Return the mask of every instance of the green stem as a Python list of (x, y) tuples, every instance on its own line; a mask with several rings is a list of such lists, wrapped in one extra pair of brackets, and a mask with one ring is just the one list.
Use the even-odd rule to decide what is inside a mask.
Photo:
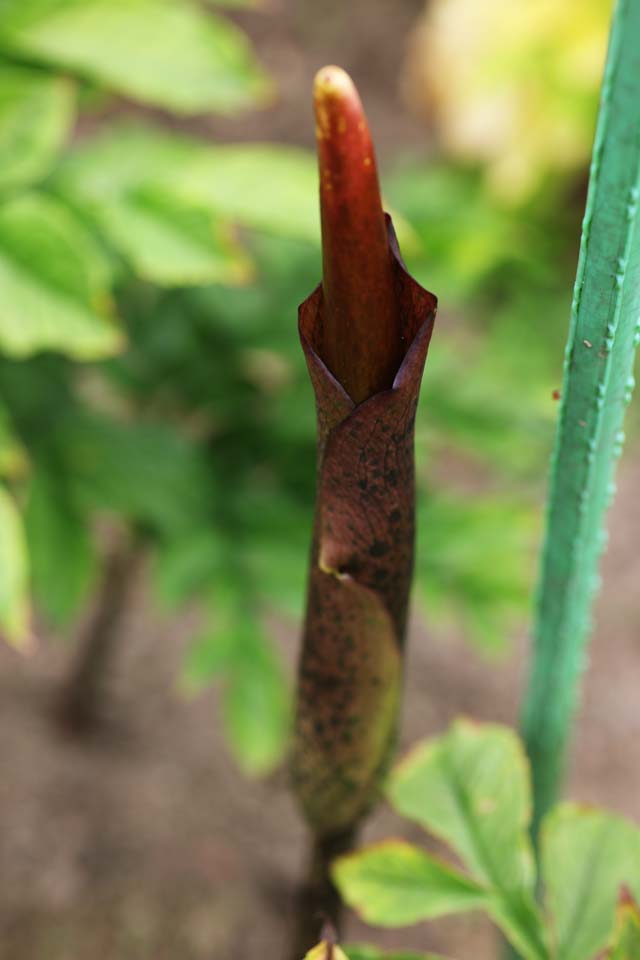
[(534, 838), (544, 815), (555, 800), (560, 785), (590, 627), (590, 610), (598, 585), (598, 562), (607, 537), (602, 521), (615, 490), (613, 475), (625, 439), (621, 429), (633, 387), (633, 356), (640, 337), (640, 230), (638, 212), (640, 187), (640, 0), (619, 0), (614, 16), (600, 105), (565, 362), (560, 419), (552, 465), (549, 503), (534, 626), (534, 652), (523, 716), (523, 732), (532, 767), (534, 795)]

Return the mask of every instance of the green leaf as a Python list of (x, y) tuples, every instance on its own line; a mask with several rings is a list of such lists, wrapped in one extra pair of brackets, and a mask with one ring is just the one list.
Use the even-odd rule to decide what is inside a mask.
[(246, 282), (251, 274), (251, 266), (246, 254), (237, 241), (230, 223), (221, 219), (210, 207), (180, 197), (174, 189), (179, 170), (203, 148), (197, 142), (155, 131), (121, 127), (93, 139), (73, 152), (60, 169), (56, 179), (56, 189), (66, 201), (93, 220), (97, 227), (125, 258), (139, 275), (162, 286), (213, 283), (236, 284)]
[(23, 477), (26, 473), (28, 468), (28, 456), (22, 445), (14, 433), (8, 411), (0, 403), (0, 478), (14, 479)]
[(223, 695), (223, 717), (229, 739), (239, 763), (247, 773), (257, 775), (265, 774), (275, 767), (282, 758), (288, 737), (290, 714), (289, 694), (282, 667), (273, 650), (264, 637), (256, 633), (245, 637), (235, 652), (233, 664), (229, 672)]
[(185, 197), (206, 205), (217, 211), (220, 215), (250, 228), (297, 238), (315, 243), (319, 242), (318, 180), (315, 158), (308, 152), (297, 148), (260, 144), (209, 147), (177, 173), (175, 186)]
[(607, 954), (607, 960), (640, 960), (640, 911), (637, 904), (626, 894), (621, 897), (617, 912), (616, 923), (612, 946)]
[(3, 486), (0, 486), (0, 633), (12, 644), (18, 647), (23, 646), (28, 638), (28, 561), (26, 543), (20, 516), (13, 500)]
[(123, 347), (123, 335), (112, 320), (112, 309), (104, 269), (104, 261), (96, 254), (91, 239), (67, 210), (57, 203), (36, 194), (20, 196), (0, 206), (0, 350), (14, 357), (24, 357), (41, 350), (59, 350), (77, 359), (90, 360), (112, 355)]
[(136, 272), (142, 277), (159, 284), (168, 286), (215, 283), (236, 284), (246, 283), (251, 276), (250, 263), (236, 240), (231, 228), (200, 207), (181, 202), (159, 188), (147, 188), (94, 208), (100, 224), (117, 249), (128, 259)]
[(219, 578), (227, 559), (224, 542), (217, 536), (214, 528), (194, 531), (188, 531), (185, 537), (172, 537), (166, 544), (162, 544), (154, 568), (154, 579), (157, 590), (164, 603), (171, 607), (176, 607), (208, 587)]
[(242, 633), (253, 629), (253, 623), (248, 627), (244, 618), (238, 619), (237, 596), (236, 584), (221, 577), (216, 580), (215, 601), (212, 606), (210, 621), (203, 633), (190, 644), (184, 657), (181, 677), (183, 688), (189, 695), (198, 694), (209, 687), (214, 679), (233, 667), (234, 660), (239, 659), (242, 663), (242, 656), (238, 657), (237, 652), (242, 643)]
[(606, 945), (613, 929), (616, 904), (622, 886), (628, 887), (636, 898), (640, 898), (640, 829), (623, 819), (601, 811), (563, 804), (554, 809), (543, 822), (541, 845), (542, 871), (547, 905), (552, 917), (553, 939), (557, 945), (554, 960), (588, 960)]
[(519, 741), (514, 731), (495, 725), (481, 725), (460, 719), (442, 736), (418, 745), (394, 771), (389, 788), (390, 799), (396, 809), (451, 845), (475, 879), (493, 893), (491, 912), (520, 950), (530, 957), (545, 957), (540, 918), (534, 900), (535, 866), (527, 831), (530, 814), (530, 790), (527, 764)]
[(422, 275), (448, 304), (463, 304), (466, 309), (470, 298), (481, 284), (501, 265), (525, 260), (531, 231), (524, 236), (524, 218), (515, 217), (499, 206), (484, 187), (479, 170), (451, 164), (444, 166), (404, 163), (385, 180), (390, 200), (408, 217), (419, 236), (424, 256), (420, 263), (410, 263), (411, 272), (417, 271), (420, 281)]
[(73, 85), (66, 79), (28, 68), (0, 64), (0, 189), (5, 190), (24, 185), (41, 177), (47, 172), (66, 140), (73, 120), (74, 94)]
[(212, 14), (208, 15), (185, 0), (5, 0), (0, 31), (0, 42), (11, 50), (76, 71), (133, 98), (179, 112), (190, 113), (213, 110), (229, 114), (264, 99), (269, 90), (267, 79), (255, 60), (243, 34), (230, 23)]
[[(417, 508), (418, 549), (416, 567), (418, 585), (422, 590), (431, 621), (463, 623), (466, 635), (485, 653), (504, 652), (514, 626), (525, 621), (530, 598), (535, 535), (537, 531), (536, 516), (532, 508), (526, 504), (486, 496), (442, 495), (429, 489), (418, 500)], [(498, 526), (504, 532), (499, 538), (494, 535)]]
[(403, 841), (388, 840), (336, 859), (332, 869), (332, 876), (345, 902), (359, 913), (366, 922), (386, 927), (397, 927), (452, 913), (486, 907), (489, 899), (487, 892), (478, 884), (414, 846)]
[(173, 178), (206, 147), (199, 141), (158, 128), (137, 123), (113, 125), (76, 146), (65, 158), (56, 177), (64, 190), (77, 191), (78, 195), (89, 201), (102, 202), (111, 199), (116, 199), (142, 188), (160, 184), (169, 190)]
[(637, 214), (640, 195), (640, 76), (637, 38), (640, 34), (640, 3), (625, 1), (615, 4), (597, 125), (567, 343), (558, 427), (552, 465), (533, 628), (533, 654), (522, 722), (527, 752), (532, 762), (535, 809), (533, 833), (556, 798), (586, 657), (585, 650), (591, 628), (591, 610), (599, 582), (598, 570), (605, 539), (604, 527), (607, 509), (615, 492), (615, 472), (625, 439), (623, 424), (634, 386), (634, 358), (639, 341), (640, 289), (640, 219)]
[(171, 0), (5, 0), (0, 40), (7, 47), (44, 61), (66, 67), (135, 99), (182, 113), (194, 113), (214, 110), (225, 114), (261, 102), (269, 92), (269, 84), (253, 55), (244, 34), (230, 23), (212, 14), (205, 15), (195, 4), (177, 3)]
[(63, 626), (69, 623), (78, 612), (95, 582), (97, 567), (97, 558), (87, 519), (73, 501), (65, 475), (60, 473), (46, 459), (36, 461), (30, 484), (25, 514), (25, 522), (31, 561), (33, 591), (36, 601), (49, 623), (55, 626)]
[(209, 520), (208, 508), (211, 495), (212, 481), (199, 451), (196, 446), (168, 425), (149, 421), (123, 422), (102, 416), (86, 414), (76, 416), (64, 425), (62, 440), (67, 458), (67, 470), (73, 478), (81, 502), (86, 509), (122, 514), (162, 538), (180, 537), (199, 528)]
[(77, 149), (63, 168), (60, 179), (65, 193), (102, 206), (115, 203), (150, 189), (189, 209), (205, 210), (214, 218), (265, 232), (318, 243), (319, 237), (318, 183), (316, 161), (310, 152), (298, 148), (264, 144), (246, 144), (214, 146), (190, 138), (168, 135), (152, 128), (120, 126), (96, 138)]
[(286, 743), (289, 727), (289, 694), (282, 666), (273, 649), (264, 636), (261, 627), (249, 609), (237, 609), (234, 588), (230, 597), (219, 596), (220, 591), (216, 592), (217, 606), (215, 623), (190, 648), (184, 663), (183, 681), (188, 691), (195, 692), (207, 686), (213, 677), (220, 676), (223, 681), (222, 709), (224, 726), (235, 757), (247, 773), (257, 775), (266, 773), (280, 761)]
[(393, 772), (389, 788), (390, 801), (401, 814), (417, 822), (452, 846), (481, 882), (497, 887), (503, 884), (512, 889), (533, 889), (534, 866), (531, 848), (525, 837), (530, 813), (529, 784), (525, 758), (516, 734), (502, 726), (476, 724), (466, 720), (457, 720), (446, 734), (418, 745)]

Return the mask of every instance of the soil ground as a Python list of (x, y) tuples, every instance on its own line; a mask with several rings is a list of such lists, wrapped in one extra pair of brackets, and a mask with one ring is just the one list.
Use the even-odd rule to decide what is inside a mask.
[[(294, 893), (304, 860), (304, 834), (281, 772), (264, 782), (246, 782), (229, 759), (218, 730), (215, 692), (187, 704), (175, 693), (175, 678), (183, 646), (193, 627), (192, 615), (168, 622), (150, 606), (143, 576), (123, 632), (123, 647), (114, 679), (113, 714), (102, 736), (84, 745), (59, 736), (50, 718), (55, 698), (69, 665), (70, 650), (47, 641), (28, 660), (0, 648), (0, 959), (7, 960), (284, 960)], [(216, 123), (210, 130), (222, 136), (308, 141), (311, 128), (307, 99), (311, 75), (325, 62), (339, 61), (358, 77), (384, 157), (398, 145), (415, 146), (425, 134), (402, 108), (396, 86), (407, 32), (422, 3), (415, 1), (390, 4), (370, 0), (310, 5), (291, 1), (268, 14), (243, 14), (242, 21), (256, 39), (266, 62), (286, 86), (281, 105), (248, 121)], [(569, 785), (570, 796), (640, 819), (640, 712), (637, 708), (640, 673), (640, 497), (640, 462), (630, 450), (620, 480), (595, 635)], [(443, 728), (456, 715), (515, 722), (525, 644), (506, 663), (487, 663), (460, 637), (427, 632), (414, 622), (410, 636), (402, 746)], [(487, 960), (496, 954), (492, 930), (480, 919), (448, 920), (394, 932), (369, 930), (350, 917), (347, 938), (440, 952), (459, 960)], [(382, 807), (366, 827), (365, 839), (394, 835), (419, 836)], [(291, 663), (297, 639), (292, 630), (281, 637)]]

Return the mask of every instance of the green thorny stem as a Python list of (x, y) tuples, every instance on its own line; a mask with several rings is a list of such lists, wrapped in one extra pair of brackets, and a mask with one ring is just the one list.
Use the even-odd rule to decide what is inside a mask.
[(414, 519), (413, 425), (420, 383), (435, 314), (436, 299), (408, 276), (400, 259), (391, 224), (383, 213), (373, 148), (362, 105), (350, 78), (338, 67), (326, 67), (316, 77), (315, 92), (323, 250), (323, 282), (299, 308), (300, 337), (315, 395), (318, 424), (318, 488), (306, 618), (300, 668), (293, 764), (294, 789), (315, 840), (326, 846), (339, 839), (342, 846), (376, 799), (394, 741), (400, 693), (402, 652), (413, 561)]
[(534, 625), (534, 652), (523, 716), (523, 732), (532, 767), (534, 794), (534, 838), (543, 817), (556, 798), (562, 777), (565, 755), (590, 626), (590, 609), (599, 584), (598, 563), (607, 538), (602, 520), (615, 492), (614, 469), (623, 447), (623, 418), (633, 390), (633, 358), (640, 336), (640, 229), (637, 216), (640, 193), (640, 0), (620, 0), (614, 14), (597, 126), (566, 354), (559, 424), (552, 464), (547, 518)]

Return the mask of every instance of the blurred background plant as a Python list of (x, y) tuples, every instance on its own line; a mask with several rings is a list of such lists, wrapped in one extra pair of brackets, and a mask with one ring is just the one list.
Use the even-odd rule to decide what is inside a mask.
[[(235, 756), (248, 772), (263, 773), (276, 764), (286, 746), (289, 694), (285, 669), (264, 623), (300, 617), (315, 468), (313, 406), (295, 330), (295, 308), (320, 278), (315, 160), (304, 148), (271, 144), (222, 144), (195, 137), (181, 115), (237, 111), (277, 96), (241, 31), (216, 11), (182, 0), (3, 0), (0, 34), (0, 189), (0, 474), (1, 630), (18, 646), (33, 633), (70, 632), (88, 607), (115, 603), (107, 570), (124, 553), (148, 552), (153, 589), (168, 610), (196, 602), (202, 621), (185, 659), (184, 687), (197, 691), (217, 677), (223, 681), (223, 721)], [(410, 102), (426, 109), (434, 139), (428, 154), (409, 153), (382, 167), (383, 188), (400, 225), (402, 247), (412, 272), (440, 297), (437, 344), (428, 361), (418, 423), (419, 531), (416, 596), (430, 624), (453, 626), (486, 651), (504, 650), (527, 615), (547, 457), (550, 448), (595, 113), (610, 7), (604, 0), (579, 5), (495, 0), (479, 9), (471, 0), (432, 0), (414, 35), (403, 84)], [(37, 612), (37, 629), (30, 625), (29, 595)]]

